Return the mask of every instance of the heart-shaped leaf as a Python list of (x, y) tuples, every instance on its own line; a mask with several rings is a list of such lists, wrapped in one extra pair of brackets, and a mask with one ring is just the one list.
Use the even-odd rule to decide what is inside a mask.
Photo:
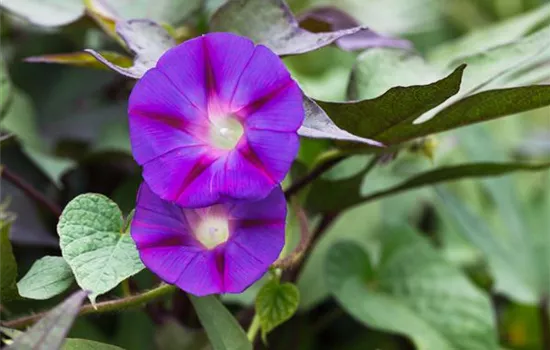
[(290, 283), (280, 283), (278, 280), (272, 279), (261, 288), (256, 297), (255, 308), (260, 320), (262, 335), (265, 343), (267, 334), (293, 316), (297, 309), (299, 304), (299, 291), (297, 287)]
[(74, 321), (78, 314), (81, 305), (86, 297), (87, 292), (83, 291), (78, 291), (68, 298), (62, 303), (50, 311), (37, 323), (26, 332), (18, 336), (6, 349), (11, 350), (31, 349), (38, 350), (51, 350), (60, 349)]
[(84, 13), (84, 5), (82, 0), (3, 0), (0, 5), (2, 7), (32, 23), (40, 26), (51, 27), (66, 25), (80, 18)]
[(226, 32), (232, 32), (249, 37), (257, 43), (265, 45), (279, 55), (288, 55), (304, 53), (326, 46), (345, 36), (369, 30), (365, 27), (357, 27), (330, 32), (320, 33), (313, 33), (301, 28), (288, 6), (283, 0), (274, 0), (270, 1), (260, 0), (230, 0), (219, 8), (212, 17), (210, 24), (211, 31)]
[[(9, 237), (9, 233), (11, 224), (11, 219), (2, 218), (0, 220), (0, 273), (2, 277), (0, 280), (0, 293), (3, 300), (7, 301), (18, 297), (16, 282), (17, 276), (17, 263), (13, 254), (12, 247)], [(0, 213), (4, 216), (6, 213)]]
[(451, 265), (427, 242), (408, 227), (385, 229), (382, 238), (382, 255), (373, 274), (369, 256), (357, 243), (345, 242), (338, 243), (329, 251), (325, 263), (325, 272), (329, 289), (340, 305), (352, 316), (367, 326), (384, 331), (401, 334), (409, 337), (419, 350), (498, 350), (497, 335), (490, 299), (473, 285), (460, 270)]
[(20, 295), (25, 298), (41, 300), (48, 299), (63, 292), (70, 287), (74, 280), (74, 276), (70, 267), (62, 257), (54, 256), (45, 256), (33, 264), (25, 276), (16, 284)]
[(202, 325), (206, 332), (210, 341), (213, 350), (252, 350), (252, 345), (238, 322), (217, 298), (216, 296), (197, 297), (189, 295), (190, 299)]
[(161, 26), (152, 21), (143, 19), (135, 19), (137, 20), (121, 21), (117, 22), (116, 27), (116, 31), (126, 44), (129, 49), (135, 54), (133, 66), (129, 67), (124, 67), (110, 61), (100, 53), (90, 49), (85, 50), (99, 61), (104, 64), (109, 68), (121, 74), (138, 80), (148, 70), (154, 67), (159, 59), (167, 50), (176, 45), (174, 38)]
[(134, 242), (128, 232), (124, 232), (124, 222), (121, 211), (115, 203), (105, 196), (98, 194), (84, 194), (75, 198), (65, 207), (58, 223), (57, 230), (60, 237), (60, 245), (63, 256), (71, 268), (78, 284), (82, 288), (91, 292), (89, 298), (94, 304), (96, 297), (116, 287), (120, 282), (142, 270), (144, 266), (141, 261)]

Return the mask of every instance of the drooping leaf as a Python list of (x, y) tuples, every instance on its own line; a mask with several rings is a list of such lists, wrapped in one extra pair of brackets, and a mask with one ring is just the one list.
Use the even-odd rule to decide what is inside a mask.
[(504, 21), (500, 21), (492, 25), (485, 28), (472, 31), (468, 34), (455, 40), (440, 45), (430, 52), (428, 56), (431, 62), (435, 62), (443, 65), (448, 64), (457, 59), (479, 53), (486, 50), (490, 49), (516, 41), (550, 18), (550, 5), (546, 4), (538, 7), (529, 12), (512, 17)]
[(63, 302), (50, 311), (37, 323), (26, 332), (15, 339), (6, 349), (12, 350), (30, 349), (39, 350), (53, 350), (60, 349), (80, 309), (80, 307), (87, 295), (87, 291), (77, 291)]
[(97, 296), (103, 294), (117, 286), (120, 282), (144, 269), (136, 247), (129, 233), (123, 231), (124, 221), (118, 206), (108, 198), (99, 194), (83, 194), (73, 199), (64, 209), (57, 227), (62, 255), (71, 268), (78, 284), (82, 288), (91, 292), (89, 298), (93, 304)]
[(133, 65), (128, 68), (120, 66), (110, 61), (99, 53), (90, 49), (85, 50), (99, 61), (104, 64), (109, 68), (121, 74), (138, 80), (146, 71), (155, 66), (157, 61), (165, 52), (176, 44), (174, 40), (163, 27), (152, 21), (143, 19), (137, 19), (135, 20), (123, 21), (117, 22), (116, 31), (126, 44), (129, 49), (135, 54)]
[[(316, 7), (300, 14), (298, 20), (301, 27), (314, 33), (324, 32), (337, 31), (361, 26), (353, 17), (336, 7), (327, 6), (325, 7)], [(336, 40), (336, 44), (341, 48), (348, 51), (361, 50), (374, 47), (396, 47), (406, 49), (412, 49), (412, 43), (406, 40), (384, 36), (369, 29), (360, 32), (342, 37)]]
[(68, 338), (63, 345), (62, 350), (124, 350), (123, 348), (116, 346), (86, 339)]
[(400, 135), (400, 130), (409, 127), (415, 119), (427, 111), (439, 105), (459, 91), (464, 65), (445, 78), (430, 84), (405, 87), (394, 87), (379, 97), (355, 102), (332, 102), (316, 101), (337, 126), (352, 133), (357, 136), (376, 140), (385, 144), (395, 140), (395, 135)]
[(450, 264), (427, 242), (408, 227), (399, 227), (386, 230), (382, 236), (382, 255), (373, 273), (370, 268), (371, 262), (367, 253), (357, 243), (343, 242), (337, 243), (328, 254), (325, 264), (325, 272), (329, 289), (338, 302), (353, 317), (367, 326), (387, 332), (397, 333), (409, 337), (419, 350), (498, 350), (496, 327), (489, 298), (472, 284), (461, 271)]
[(20, 295), (25, 298), (41, 300), (48, 299), (63, 292), (70, 287), (74, 280), (74, 277), (70, 267), (62, 257), (52, 256), (45, 256), (35, 262), (25, 276), (16, 284)]
[[(322, 212), (327, 211), (340, 211), (358, 204), (426, 186), (469, 178), (496, 176), (518, 171), (539, 171), (550, 167), (550, 163), (533, 164), (514, 162), (505, 162), (501, 163), (473, 163), (441, 167), (418, 174), (398, 184), (391, 187), (373, 192), (363, 196), (360, 190), (364, 176), (364, 171), (350, 178), (339, 181), (332, 181), (320, 179), (314, 183), (307, 199), (307, 207), (314, 211)], [(336, 187), (342, 190), (333, 191)]]
[(263, 44), (279, 55), (290, 55), (308, 52), (330, 44), (345, 36), (369, 30), (365, 27), (357, 27), (330, 32), (320, 33), (313, 33), (301, 28), (288, 6), (283, 0), (229, 0), (217, 10), (212, 17), (210, 23), (210, 31), (227, 32), (233, 32), (250, 38), (258, 44)]
[[(12, 247), (9, 237), (9, 233), (11, 224), (11, 218), (3, 217), (0, 220), (0, 274), (2, 277), (0, 280), (0, 293), (4, 302), (18, 297), (16, 282), (17, 278), (17, 263), (13, 254)], [(1, 216), (4, 216), (3, 212)]]
[(262, 337), (265, 341), (267, 334), (280, 325), (292, 317), (298, 308), (299, 300), (299, 291), (296, 286), (290, 283), (280, 283), (279, 281), (272, 279), (263, 286), (258, 293), (256, 298), (255, 307), (257, 313), (259, 317), (262, 331)]
[(112, 19), (113, 21), (137, 19), (145, 18), (160, 23), (167, 23), (173, 25), (180, 24), (191, 14), (200, 8), (202, 0), (187, 0), (183, 1), (175, 0), (87, 0), (88, 4), (88, 8), (92, 8), (94, 12), (99, 13), (101, 16)]
[[(92, 56), (85, 52), (74, 52), (76, 53), (54, 54), (29, 57), (25, 59), (26, 62), (35, 63), (52, 63), (76, 66), (81, 67), (101, 69), (108, 69), (106, 65), (102, 64)], [(129, 58), (116, 52), (103, 51), (97, 53), (113, 64), (125, 68), (132, 66), (132, 60)]]
[(375, 146), (381, 146), (381, 143), (370, 139), (359, 137), (339, 128), (317, 104), (308, 97), (304, 95), (304, 102), (305, 118), (301, 127), (299, 128), (298, 133), (301, 136), (312, 138), (322, 138), (363, 143)]
[(0, 95), (0, 122), (4, 118), (12, 101), (13, 95), (13, 89), (11, 81), (3, 58), (0, 56), (0, 91), (3, 91)]
[(84, 3), (80, 0), (2, 0), (0, 6), (34, 24), (47, 27), (53, 27), (65, 25), (77, 20), (84, 14)]
[(213, 350), (251, 350), (252, 346), (243, 330), (235, 318), (231, 314), (215, 296), (197, 297), (189, 295), (191, 301), (202, 325), (206, 332), (210, 341)]

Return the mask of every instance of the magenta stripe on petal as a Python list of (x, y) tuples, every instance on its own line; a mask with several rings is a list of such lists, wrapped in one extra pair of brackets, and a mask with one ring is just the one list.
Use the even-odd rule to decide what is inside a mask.
[[(256, 202), (246, 201), (233, 201), (211, 208), (184, 208), (161, 199), (151, 191), (147, 184), (143, 183), (139, 191), (135, 213), (131, 226), (131, 233), (143, 262), (147, 267), (165, 281), (176, 285), (183, 290), (198, 296), (223, 293), (239, 293), (260, 278), (278, 257), (284, 245), (285, 235), (286, 202), (281, 188), (277, 187), (265, 198)], [(208, 229), (202, 233), (218, 227), (228, 227), (228, 237), (211, 247), (206, 246), (200, 235), (201, 229)], [(188, 217), (197, 222), (190, 223)]]

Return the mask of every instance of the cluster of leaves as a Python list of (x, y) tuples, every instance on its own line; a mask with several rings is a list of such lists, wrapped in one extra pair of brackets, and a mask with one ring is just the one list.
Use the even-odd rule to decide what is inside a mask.
[[(308, 315), (318, 315), (327, 305), (352, 317), (374, 334), (383, 334), (386, 344), (369, 343), (369, 347), (399, 348), (411, 341), (417, 349), (499, 349), (498, 328), (490, 295), (494, 294), (547, 311), (550, 306), (550, 232), (548, 226), (550, 176), (543, 177), (534, 201), (516, 197), (510, 178), (486, 179), (520, 171), (539, 171), (550, 167), (547, 157), (535, 163), (528, 157), (513, 160), (493, 142), (484, 124), (441, 135), (450, 150), (433, 145), (433, 135), (462, 127), (520, 113), (525, 117), (537, 114), (530, 111), (550, 106), (550, 69), (550, 4), (533, 6), (533, 10), (492, 25), (486, 25), (455, 40), (444, 42), (450, 31), (444, 14), (464, 13), (428, 0), (391, 0), (384, 7), (362, 1), (310, 9), (324, 2), (268, 0), (191, 1), (53, 0), (4, 0), (1, 5), (8, 13), (40, 27), (59, 27), (80, 46), (72, 53), (52, 53), (75, 50), (74, 43), (37, 46), (44, 34), (27, 34), (26, 25), (13, 18), (9, 28), (38, 38), (26, 49), (13, 45), (30, 62), (53, 63), (80, 68), (28, 66), (9, 58), (9, 70), (3, 60), (0, 67), (3, 169), (2, 180), (13, 203), (0, 207), (2, 309), (31, 300), (57, 300), (76, 285), (80, 289), (46, 314), (8, 321), (2, 331), (11, 349), (118, 349), (113, 345), (67, 336), (78, 314), (110, 312), (160, 302), (161, 315), (148, 308), (151, 318), (161, 325), (156, 344), (161, 348), (202, 348), (209, 342), (213, 349), (251, 349), (258, 330), (268, 346), (289, 348), (288, 330), (311, 334)], [(128, 133), (125, 122), (125, 101), (133, 80), (141, 77), (168, 48), (206, 31), (225, 31), (247, 36), (282, 56), (303, 90), (306, 118), (298, 133), (303, 136), (300, 154), (287, 182), (287, 195), (298, 203), (287, 223), (287, 246), (282, 258), (265, 277), (241, 295), (197, 298), (176, 293), (172, 303), (163, 303), (163, 296), (175, 292), (172, 286), (145, 283), (145, 289), (130, 285), (148, 276), (128, 231), (140, 173), (129, 155)], [(478, 185), (469, 183), (476, 193), (487, 193), (499, 219), (488, 218), (469, 209), (465, 196), (459, 196), (443, 183), (468, 178), (483, 178)], [(420, 203), (437, 210), (445, 225), (437, 248), (407, 218), (425, 212)], [(60, 254), (43, 256), (24, 269), (18, 267), (13, 248), (26, 240), (60, 250)], [(494, 284), (477, 286), (461, 267), (486, 264)], [(183, 298), (208, 335), (181, 327), (184, 319), (177, 307)], [(40, 219), (43, 214), (23, 192), (55, 215), (58, 238), (50, 236), (52, 222)], [(238, 321), (222, 302), (242, 305), (241, 316)], [(468, 251), (467, 258), (454, 259), (445, 255), (460, 248)], [(480, 12), (475, 1), (470, 1), (472, 13), (500, 13), (499, 7)], [(50, 69), (50, 76), (38, 79), (31, 73)], [(103, 294), (123, 296), (112, 300), (95, 302)], [(331, 75), (343, 72), (344, 76), (336, 85)], [(450, 18), (477, 27), (483, 24)], [(24, 333), (14, 330), (35, 323)], [(248, 336), (240, 325), (250, 324)], [(502, 235), (502, 221), (510, 233)], [(28, 270), (19, 280), (18, 269)], [(297, 18), (290, 9), (303, 11)], [(55, 206), (67, 203), (62, 212)], [(435, 193), (427, 187), (438, 184)], [(91, 304), (82, 305), (87, 295)], [(28, 223), (41, 223), (29, 229)], [(338, 305), (326, 301), (330, 296)]]

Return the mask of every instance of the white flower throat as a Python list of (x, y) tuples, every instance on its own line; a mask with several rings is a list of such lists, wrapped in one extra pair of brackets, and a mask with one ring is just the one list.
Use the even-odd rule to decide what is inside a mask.
[(213, 146), (220, 149), (227, 150), (233, 149), (238, 143), (244, 132), (244, 128), (238, 119), (232, 116), (224, 116), (211, 119), (210, 134), (210, 141)]

